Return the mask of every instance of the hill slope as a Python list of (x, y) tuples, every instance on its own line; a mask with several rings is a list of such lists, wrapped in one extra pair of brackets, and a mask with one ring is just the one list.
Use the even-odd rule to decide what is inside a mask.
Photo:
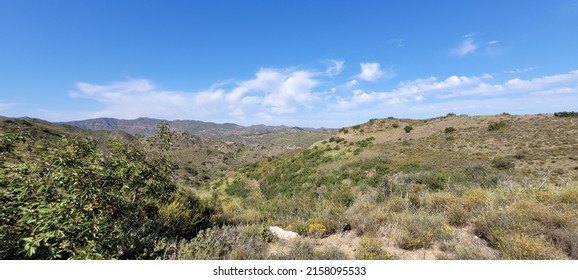
[[(432, 258), (483, 259), (578, 259), (578, 148), (578, 119), (558, 118), (551, 115), (521, 116), (500, 115), (496, 116), (451, 116), (426, 120), (394, 119), (373, 119), (366, 123), (342, 129), (331, 139), (313, 144), (307, 149), (257, 162), (202, 187), (199, 192), (220, 192), (224, 218), (242, 223), (267, 223), (289, 228), (311, 239), (309, 256), (318, 256), (328, 248), (325, 241), (315, 241), (321, 236), (344, 242), (342, 236), (351, 228), (355, 235), (347, 235), (356, 253), (344, 254), (351, 258), (414, 258), (422, 255)], [(295, 249), (274, 247), (270, 250), (281, 258), (292, 258)], [(294, 246), (306, 246), (296, 242)]]

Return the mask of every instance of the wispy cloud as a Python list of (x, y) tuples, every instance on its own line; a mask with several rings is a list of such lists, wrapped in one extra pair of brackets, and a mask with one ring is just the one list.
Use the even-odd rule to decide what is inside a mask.
[(345, 62), (340, 60), (331, 60), (332, 65), (325, 70), (327, 71), (325, 71), (327, 75), (334, 76), (338, 75), (343, 71)]
[(472, 38), (473, 34), (469, 36), (464, 36), (465, 38), (460, 42), (458, 46), (451, 50), (451, 53), (457, 56), (458, 56), (462, 57), (472, 53), (478, 48), (478, 44), (474, 41), (474, 38)]
[(516, 74), (529, 72), (534, 70), (539, 69), (536, 67), (527, 67), (529, 68), (517, 69), (504, 71), (504, 73), (509, 74)]
[(389, 39), (386, 43), (388, 45), (394, 45), (399, 48), (403, 48), (405, 45), (405, 43), (403, 39), (399, 38), (391, 38), (393, 39)]

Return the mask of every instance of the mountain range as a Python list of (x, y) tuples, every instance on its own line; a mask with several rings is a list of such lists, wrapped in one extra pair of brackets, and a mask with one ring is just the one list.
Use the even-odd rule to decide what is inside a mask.
[(225, 123), (221, 124), (194, 120), (177, 120), (169, 121), (158, 119), (141, 117), (133, 120), (129, 120), (110, 118), (99, 118), (84, 120), (66, 122), (60, 123), (90, 130), (123, 131), (135, 136), (149, 136), (154, 134), (157, 130), (157, 124), (160, 122), (167, 122), (171, 130), (186, 132), (197, 135), (203, 138), (237, 142), (245, 144), (270, 144), (272, 140), (281, 138), (284, 139), (300, 139), (304, 138), (312, 140), (296, 144), (290, 141), (293, 145), (305, 147), (314, 142), (325, 138), (329, 135), (333, 134), (338, 130), (325, 128), (307, 128), (282, 126), (272, 126), (262, 125), (243, 126), (231, 123)]

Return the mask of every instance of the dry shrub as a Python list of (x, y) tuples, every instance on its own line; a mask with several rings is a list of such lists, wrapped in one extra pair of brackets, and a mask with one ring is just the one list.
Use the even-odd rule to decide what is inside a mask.
[(299, 238), (294, 240), (290, 245), (289, 251), (283, 254), (277, 255), (272, 256), (272, 259), (285, 260), (313, 260), (318, 258), (315, 252), (313, 243), (307, 239)]
[(409, 210), (410, 205), (408, 200), (398, 196), (392, 196), (386, 201), (385, 206), (385, 212), (388, 213), (392, 213), (403, 212)]
[(362, 237), (359, 242), (355, 257), (359, 260), (391, 260), (396, 258), (383, 249), (382, 246), (381, 240), (377, 238)]
[(345, 214), (351, 226), (359, 235), (368, 234), (373, 234), (378, 231), (380, 226), (385, 219), (386, 213), (381, 205), (374, 203), (364, 203), (361, 201), (355, 203), (347, 210), (346, 210)]
[(391, 237), (401, 249), (412, 250), (423, 248), (428, 248), (432, 245), (434, 241), (442, 241), (451, 237), (451, 228), (446, 223), (443, 217), (438, 215), (433, 215), (423, 212), (410, 213), (406, 212), (404, 213), (395, 214), (393, 218), (395, 222), (397, 230), (391, 232), (395, 235)]
[[(575, 210), (571, 207), (560, 207), (556, 205), (546, 205), (534, 200), (525, 199), (519, 201), (504, 210), (493, 210), (482, 214), (474, 223), (476, 234), (485, 239), (494, 247), (503, 253), (503, 258), (514, 259), (562, 259), (567, 257), (576, 258), (578, 224)], [(566, 256), (560, 253), (564, 251)]]
[(530, 236), (517, 232), (502, 232), (497, 230), (495, 234), (499, 235), (496, 242), (495, 246), (502, 254), (502, 259), (527, 260), (539, 260), (562, 259), (566, 257), (556, 249), (555, 246), (536, 236)]
[(330, 246), (316, 252), (316, 259), (323, 260), (345, 260), (347, 259), (347, 255), (337, 247), (335, 246)]

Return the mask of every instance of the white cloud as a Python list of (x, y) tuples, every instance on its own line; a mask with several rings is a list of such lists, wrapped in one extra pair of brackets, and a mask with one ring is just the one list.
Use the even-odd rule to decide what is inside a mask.
[(344, 67), (344, 61), (336, 60), (331, 60), (332, 66), (331, 66), (326, 70), (326, 74), (330, 76), (334, 76), (338, 75), (343, 71)]
[(368, 81), (374, 81), (382, 77), (390, 78), (394, 76), (395, 75), (391, 69), (386, 72), (386, 71), (381, 70), (381, 68), (380, 64), (375, 62), (370, 62), (372, 63), (360, 63), (361, 71), (356, 77), (363, 80)]
[(105, 85), (101, 85), (86, 83), (76, 83), (77, 90), (71, 93), (71, 97), (92, 99), (99, 102), (105, 107), (101, 110), (86, 113), (84, 117), (104, 117), (133, 118), (145, 116), (171, 119), (180, 118), (202, 118), (224, 114), (240, 118), (249, 118), (253, 116), (277, 115), (297, 112), (301, 109), (310, 109), (318, 100), (318, 95), (312, 91), (319, 84), (312, 72), (306, 71), (261, 69), (254, 79), (237, 82), (231, 90), (222, 89), (226, 85), (220, 84), (202, 92), (180, 92), (161, 90), (145, 79), (136, 79)]
[(313, 79), (311, 73), (304, 71), (296, 71), (286, 78), (282, 84), (274, 91), (266, 95), (262, 105), (269, 108), (269, 111), (275, 114), (279, 114), (292, 113), (296, 111), (298, 107), (304, 107), (311, 108), (314, 103), (318, 100), (318, 97), (310, 91), (317, 86), (318, 82)]
[(374, 106), (411, 103), (411, 101), (448, 102), (443, 100), (451, 100), (467, 98), (496, 98), (502, 96), (514, 96), (543, 95), (570, 94), (578, 93), (578, 69), (565, 74), (552, 75), (526, 80), (515, 78), (502, 83), (490, 83), (486, 80), (492, 79), (492, 76), (484, 75), (480, 77), (472, 76), (452, 76), (440, 81), (435, 77), (402, 82), (395, 88), (389, 91), (372, 91), (354, 90), (350, 96), (338, 99), (333, 107), (343, 110), (349, 110), (362, 106)]
[(346, 83), (347, 88), (348, 87), (352, 87), (359, 84), (357, 80), (353, 79), (355, 80), (352, 80)]
[(487, 44), (491, 45), (499, 43), (499, 41), (497, 40), (490, 40), (492, 41), (488, 41)]
[(512, 70), (504, 71), (504, 73), (509, 74), (516, 74), (529, 72), (534, 70), (539, 69), (536, 67), (527, 67), (529, 68), (517, 69)]
[(450, 52), (453, 54), (461, 57), (472, 53), (478, 48), (478, 46), (475, 42), (473, 38), (472, 39), (473, 34), (469, 36), (463, 36), (465, 37), (456, 48), (455, 48)]
[[(383, 90), (367, 90), (358, 82), (361, 77), (348, 81), (338, 82), (334, 76), (328, 76), (322, 71), (297, 70), (293, 68), (283, 69), (270, 69), (264, 68), (257, 71), (252, 79), (216, 84), (206, 90), (197, 92), (184, 92), (164, 90), (145, 79), (135, 79), (109, 84), (77, 83), (76, 89), (70, 96), (93, 100), (101, 104), (101, 109), (86, 113), (81, 117), (102, 117), (133, 118), (144, 116), (168, 119), (194, 119), (252, 124), (261, 123), (273, 124), (331, 126), (340, 122), (345, 123), (380, 116), (384, 114), (411, 117), (431, 117), (440, 112), (444, 114), (451, 111), (471, 114), (482, 113), (492, 113), (496, 110), (513, 112), (508, 107), (521, 111), (528, 109), (528, 113), (537, 110), (569, 110), (572, 104), (578, 104), (578, 69), (567, 73), (524, 79), (517, 77), (502, 81), (489, 74), (474, 76), (453, 75), (443, 78), (429, 77), (399, 82), (394, 88)], [(365, 75), (382, 71), (381, 77), (388, 75), (377, 67), (366, 67)], [(10, 104), (0, 102), (0, 112), (9, 108)], [(531, 106), (524, 106), (529, 102), (533, 102)]]

